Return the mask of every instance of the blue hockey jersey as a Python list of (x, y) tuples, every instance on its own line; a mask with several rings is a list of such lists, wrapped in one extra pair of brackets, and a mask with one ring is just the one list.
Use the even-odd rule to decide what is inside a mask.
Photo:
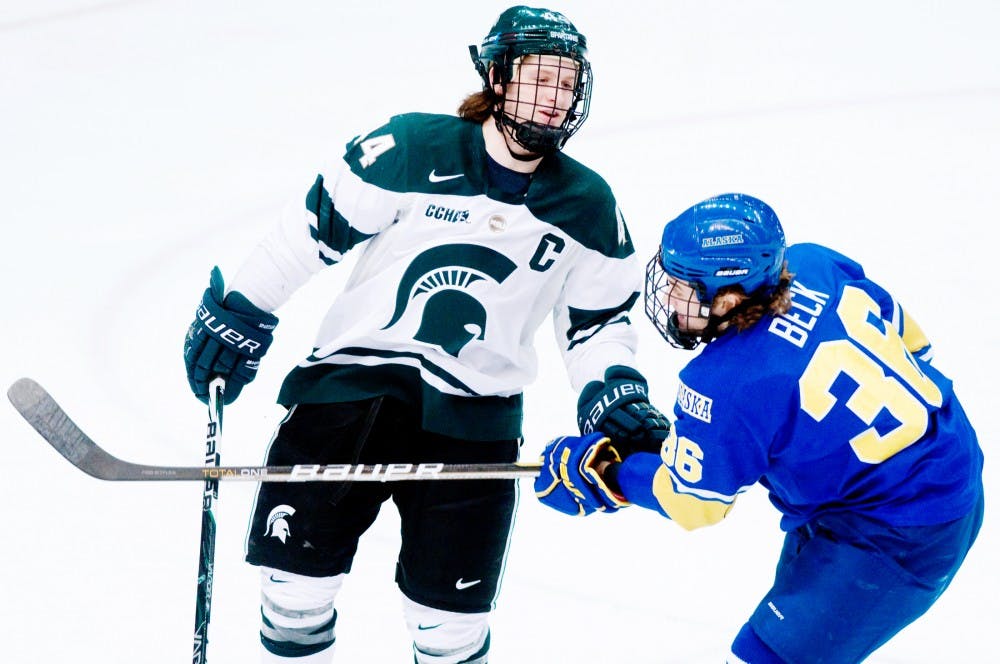
[(690, 529), (718, 522), (730, 511), (738, 495), (758, 481), (769, 491), (771, 501), (782, 513), (781, 529), (788, 531), (823, 513), (851, 511), (897, 526), (941, 524), (967, 514), (978, 497), (983, 458), (974, 430), (953, 391), (951, 381), (929, 363), (932, 349), (923, 332), (885, 289), (868, 279), (859, 263), (815, 243), (789, 246), (785, 257), (794, 276), (791, 309), (779, 317), (766, 316), (747, 331), (731, 330), (710, 343), (682, 371), (674, 411), (676, 422), (659, 455), (639, 453), (625, 459), (616, 476), (626, 497), (632, 502), (655, 510)]

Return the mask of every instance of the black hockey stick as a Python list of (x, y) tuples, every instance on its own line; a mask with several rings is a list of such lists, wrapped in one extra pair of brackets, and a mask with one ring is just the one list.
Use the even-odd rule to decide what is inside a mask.
[[(211, 612), (216, 534), (216, 523), (213, 510), (213, 501), (218, 499), (218, 479), (206, 479), (203, 491), (202, 514), (200, 538), (192, 664), (205, 664), (207, 660), (208, 630)], [(220, 461), (219, 444), (221, 440), (223, 412), (223, 397), (225, 390), (225, 381), (217, 376), (209, 385), (208, 418), (206, 437), (205, 464), (206, 469), (218, 468)]]
[(115, 457), (99, 446), (74, 423), (47, 391), (32, 379), (20, 378), (8, 390), (8, 398), (26, 421), (65, 458), (82, 471), (99, 479), (111, 481), (177, 481), (238, 480), (260, 482), (340, 481), (345, 482), (365, 481), (518, 479), (537, 476), (541, 467), (540, 462), (528, 462), (489, 464), (395, 463), (368, 465), (340, 464), (303, 464), (291, 466), (163, 466), (136, 464)]

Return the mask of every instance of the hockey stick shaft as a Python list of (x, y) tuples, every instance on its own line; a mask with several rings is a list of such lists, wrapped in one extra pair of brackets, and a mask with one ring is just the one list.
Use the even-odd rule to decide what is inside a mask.
[(26, 421), (65, 458), (82, 471), (96, 478), (109, 481), (228, 481), (275, 482), (336, 481), (340, 482), (426, 480), (476, 480), (532, 478), (539, 474), (541, 464), (537, 462), (486, 464), (396, 463), (366, 465), (342, 464), (303, 464), (292, 466), (163, 466), (136, 464), (117, 458), (98, 445), (75, 424), (46, 390), (30, 378), (21, 378), (8, 389), (8, 398)]
[[(202, 516), (200, 536), (198, 570), (192, 664), (205, 664), (207, 660), (208, 628), (210, 620), (214, 572), (215, 543), (216, 539), (216, 523), (213, 510), (214, 501), (218, 499), (218, 479), (206, 479), (204, 484), (202, 506)], [(205, 468), (218, 468), (220, 461), (219, 450), (222, 432), (224, 380), (216, 377), (209, 385), (208, 418), (206, 435)]]

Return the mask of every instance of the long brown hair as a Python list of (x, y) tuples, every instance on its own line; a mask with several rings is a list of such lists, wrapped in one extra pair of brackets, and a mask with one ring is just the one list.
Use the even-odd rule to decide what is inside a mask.
[[(728, 325), (742, 332), (758, 322), (767, 312), (774, 316), (782, 315), (790, 309), (791, 301), (790, 284), (795, 276), (787, 270), (787, 263), (783, 265), (779, 280), (779, 285), (767, 301), (747, 302), (727, 321)], [(718, 291), (716, 298), (728, 292), (735, 292), (745, 295), (741, 286), (726, 286)]]
[(494, 109), (499, 100), (493, 92), (488, 90), (484, 90), (469, 95), (462, 101), (457, 111), (458, 115), (463, 119), (479, 123), (484, 122), (493, 115)]

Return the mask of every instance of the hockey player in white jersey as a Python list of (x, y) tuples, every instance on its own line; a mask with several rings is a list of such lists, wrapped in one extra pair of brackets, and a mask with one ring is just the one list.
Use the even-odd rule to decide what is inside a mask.
[[(327, 166), (244, 263), (226, 289), (216, 268), (185, 342), (185, 360), (192, 391), (204, 401), (213, 375), (225, 376), (228, 404), (253, 377), (279, 320), (273, 313), (309, 278), (353, 249), (362, 252), (346, 287), (331, 305), (310, 354), (287, 375), (277, 400), (289, 409), (268, 450), (267, 464), (433, 462), (462, 463), (515, 461), (521, 444), (522, 388), (535, 378), (534, 334), (549, 313), (571, 382), (577, 392), (580, 431), (601, 430), (615, 437), (616, 445), (656, 449), (667, 431), (664, 417), (649, 404), (645, 381), (635, 367), (636, 336), (627, 314), (640, 293), (642, 273), (612, 191), (600, 176), (560, 151), (588, 116), (592, 79), (584, 35), (561, 13), (518, 5), (503, 12), (479, 47), (469, 47), (484, 88), (463, 100), (457, 116), (407, 113), (348, 143), (345, 154)], [(336, 597), (363, 535), (389, 497), (400, 512), (402, 541), (395, 572), (416, 663), (487, 662), (490, 614), (498, 592), (512, 524), (516, 488), (513, 480), (443, 482), (262, 484), (248, 538), (247, 562), (260, 566), (262, 586), (262, 662), (330, 662), (335, 647)]]

